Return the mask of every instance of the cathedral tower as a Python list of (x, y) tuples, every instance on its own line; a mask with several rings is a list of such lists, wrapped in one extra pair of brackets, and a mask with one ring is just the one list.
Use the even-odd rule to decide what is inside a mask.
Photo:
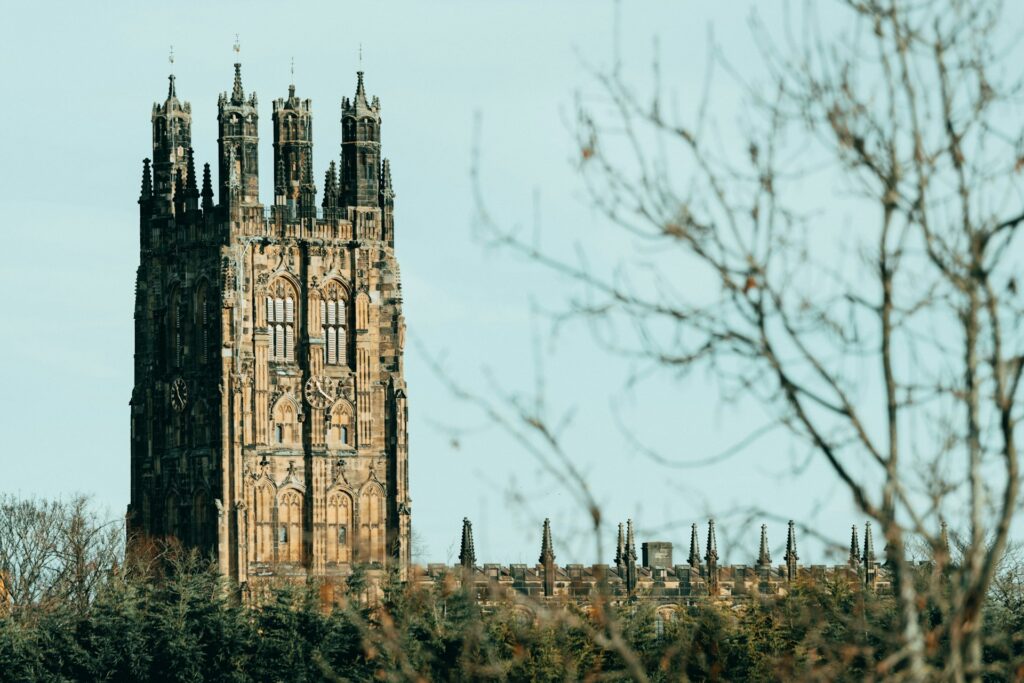
[(399, 268), (394, 252), (393, 193), (390, 166), (380, 158), (380, 102), (368, 102), (360, 72), (354, 100), (343, 99), (343, 139), (340, 184), (333, 161), (328, 167), (321, 210), (317, 209), (312, 152), (312, 102), (296, 98), (294, 85), (273, 107), (275, 175), (273, 207), (265, 213), (258, 194), (258, 99), (242, 90), (241, 66), (236, 63), (232, 90), (218, 98), (218, 193), (206, 165), (200, 193), (190, 138), (191, 108), (177, 100), (173, 75), (167, 101), (153, 109), (153, 160), (144, 160), (140, 210), (140, 264), (137, 275), (135, 382), (131, 403), (132, 489), (128, 518), (131, 544), (171, 537), (216, 556), (222, 572), (244, 584), (274, 575), (343, 578), (356, 563), (379, 571), (393, 565), (404, 571), (410, 559), (410, 502), (408, 494), (407, 396), (402, 361), (405, 328)]

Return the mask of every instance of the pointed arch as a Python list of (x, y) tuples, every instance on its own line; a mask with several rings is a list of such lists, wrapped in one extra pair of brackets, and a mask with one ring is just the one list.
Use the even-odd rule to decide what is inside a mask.
[(357, 330), (366, 330), (369, 326), (369, 297), (365, 291), (360, 291), (355, 298), (355, 325)]
[(328, 491), (325, 514), (326, 530), (325, 558), (328, 566), (348, 563), (352, 562), (353, 528), (353, 497), (351, 492), (339, 487)]
[(165, 535), (169, 537), (179, 537), (179, 505), (177, 492), (174, 488), (167, 492), (164, 501), (164, 519)]
[(278, 507), (277, 546), (278, 560), (282, 562), (298, 563), (302, 562), (303, 534), (303, 494), (292, 486), (284, 489), (279, 493), (277, 503)]
[(271, 411), (271, 444), (283, 447), (296, 447), (301, 441), (301, 431), (298, 418), (300, 407), (294, 398), (289, 393), (278, 397)]
[(262, 477), (253, 488), (252, 520), (253, 524), (253, 559), (257, 562), (272, 562), (274, 558), (274, 512), (276, 505), (276, 496), (273, 484), (267, 478)]
[(360, 490), (358, 514), (359, 520), (359, 558), (361, 562), (384, 564), (384, 535), (385, 529), (384, 492), (382, 487), (377, 482), (369, 482)]
[(352, 448), (354, 441), (352, 418), (354, 411), (352, 406), (346, 399), (339, 399), (330, 408), (328, 414), (326, 442), (329, 449), (339, 449)]

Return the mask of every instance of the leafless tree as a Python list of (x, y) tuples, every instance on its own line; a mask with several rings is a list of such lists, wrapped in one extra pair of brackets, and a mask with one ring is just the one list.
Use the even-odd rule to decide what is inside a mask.
[(76, 497), (67, 501), (57, 500), (20, 499), (10, 495), (0, 495), (0, 598), (0, 609), (10, 610), (14, 615), (30, 612), (34, 609), (60, 603), (70, 604), (80, 611), (86, 610), (102, 584), (116, 569), (123, 554), (124, 529), (120, 522), (111, 522), (101, 518), (86, 497)]
[[(1015, 274), (1021, 263), (1024, 151), (1015, 33), (1006, 28), (1006, 10), (998, 0), (837, 0), (827, 22), (818, 19), (819, 4), (809, 2), (781, 34), (754, 18), (751, 29), (766, 67), (767, 80), (750, 84), (718, 54), (707, 77), (709, 86), (723, 73), (740, 81), (748, 96), (745, 125), (730, 130), (709, 113), (710, 87), (691, 112), (664, 97), (660, 73), (652, 93), (637, 93), (619, 65), (595, 73), (603, 96), (578, 107), (580, 168), (594, 206), (632, 239), (658, 248), (660, 269), (636, 268), (627, 260), (607, 270), (550, 250), (493, 220), (478, 184), (479, 227), (491, 242), (518, 253), (578, 283), (581, 295), (572, 301), (569, 314), (588, 320), (598, 339), (616, 353), (661, 369), (710, 368), (724, 395), (751, 395), (830, 467), (857, 503), (883, 529), (901, 615), (900, 648), (882, 667), (909, 679), (981, 680), (983, 610), (1011, 535), (1020, 480), (1016, 442), (1024, 352), (1021, 299)], [(549, 425), (526, 405), (512, 430), (571, 480), (576, 473)], [(924, 542), (937, 560), (934, 580), (924, 586), (902, 549), (911, 541)], [(940, 529), (943, 519), (962, 532), (962, 559), (952, 564)], [(935, 629), (921, 615), (927, 601), (940, 605), (942, 621)], [(834, 205), (843, 203), (853, 216), (844, 223)], [(585, 503), (591, 504), (585, 483), (576, 482)]]

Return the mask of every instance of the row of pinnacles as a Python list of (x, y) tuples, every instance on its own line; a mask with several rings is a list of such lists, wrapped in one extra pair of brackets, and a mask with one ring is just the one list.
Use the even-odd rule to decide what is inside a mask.
[[(288, 97), (273, 101), (274, 204), (264, 208), (259, 199), (259, 167), (258, 102), (255, 92), (246, 97), (242, 86), (241, 65), (236, 63), (233, 89), (218, 96), (218, 186), (216, 193), (209, 163), (204, 164), (200, 189), (191, 140), (191, 105), (177, 98), (175, 77), (171, 74), (167, 100), (152, 105), (153, 157), (145, 159), (140, 200), (144, 218), (168, 218), (168, 228), (164, 234), (144, 234), (144, 249), (186, 242), (225, 243), (231, 234), (286, 238), (378, 240), (393, 246), (393, 210), (395, 197), (389, 161), (381, 156), (381, 106), (378, 97), (367, 98), (361, 70), (358, 74), (355, 98), (342, 97), (341, 108), (342, 140), (340, 166), (331, 160), (324, 177), (324, 185), (319, 207), (313, 167), (313, 133), (311, 100), (297, 98), (294, 85), (289, 86)], [(227, 224), (230, 234), (219, 234)]]
[[(556, 565), (550, 521), (544, 520), (540, 559), (536, 566), (487, 564), (477, 565), (471, 522), (464, 518), (458, 568), (454, 571), (444, 564), (429, 564), (419, 580), (427, 584), (452, 575), (464, 584), (471, 584), (480, 598), (517, 594), (542, 599), (563, 599), (585, 602), (599, 592), (614, 599), (638, 599), (667, 604), (688, 604), (711, 598), (735, 600), (758, 596), (782, 596), (789, 592), (792, 585), (801, 581), (846, 580), (850, 585), (885, 594), (892, 589), (892, 573), (886, 563), (877, 561), (870, 522), (865, 523), (863, 547), (859, 542), (856, 524), (852, 528), (848, 562), (841, 565), (799, 565), (795, 522), (789, 521), (784, 563), (777, 565), (772, 564), (766, 524), (761, 526), (759, 551), (753, 565), (720, 565), (714, 520), (709, 520), (702, 558), (697, 524), (692, 524), (689, 555), (686, 564), (672, 564), (672, 543), (662, 542), (642, 543), (642, 558), (638, 565), (632, 519), (619, 525), (614, 565), (597, 564), (588, 567), (578, 564)], [(942, 526), (942, 541), (948, 555), (946, 528)]]

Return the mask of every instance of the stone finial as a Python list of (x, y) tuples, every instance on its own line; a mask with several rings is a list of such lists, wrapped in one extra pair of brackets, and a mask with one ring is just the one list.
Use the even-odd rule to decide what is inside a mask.
[(543, 564), (553, 563), (555, 558), (552, 541), (550, 525), (550, 520), (546, 518), (543, 525), (542, 547), (539, 561)]
[(771, 561), (770, 552), (767, 535), (767, 525), (762, 523), (761, 529), (759, 553), (757, 561), (757, 566), (761, 568), (771, 568)]
[(463, 521), (461, 543), (459, 558), (460, 563), (463, 568), (472, 569), (476, 562), (475, 549), (472, 532), (472, 525), (468, 518), (464, 518)]
[(143, 161), (142, 188), (141, 186), (140, 202), (150, 199), (152, 196), (153, 187), (152, 183), (151, 160), (146, 157)]
[(169, 76), (169, 87), (167, 99), (169, 101), (176, 99), (176, 92), (175, 77), (172, 73)]
[(862, 558), (865, 568), (872, 568), (876, 562), (871, 526), (871, 521), (865, 522), (864, 543)]
[(791, 519), (788, 523), (787, 545), (784, 559), (787, 566), (787, 576), (790, 581), (796, 579), (797, 563), (799, 557), (797, 553), (795, 526), (795, 522)]
[(236, 62), (234, 65), (234, 80), (231, 98), (231, 103), (235, 105), (240, 105), (244, 104), (244, 94), (241, 77), (241, 64)]
[(860, 549), (857, 529), (856, 525), (851, 525), (851, 537), (848, 562), (852, 567), (856, 568), (860, 562)]
[(699, 541), (698, 532), (698, 525), (693, 522), (691, 529), (690, 549), (688, 562), (691, 567), (695, 569), (700, 566)]
[(206, 162), (204, 165), (202, 191), (201, 192), (202, 204), (201, 204), (203, 211), (209, 211), (213, 209), (214, 205), (210, 164)]

